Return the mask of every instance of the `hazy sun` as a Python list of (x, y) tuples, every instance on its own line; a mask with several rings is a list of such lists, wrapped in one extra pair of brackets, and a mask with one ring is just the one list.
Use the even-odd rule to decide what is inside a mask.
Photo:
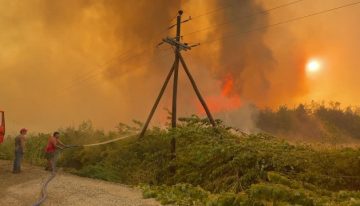
[(306, 70), (308, 74), (310, 74), (317, 73), (321, 68), (321, 63), (320, 61), (315, 59), (310, 59), (312, 60), (309, 60), (306, 66)]

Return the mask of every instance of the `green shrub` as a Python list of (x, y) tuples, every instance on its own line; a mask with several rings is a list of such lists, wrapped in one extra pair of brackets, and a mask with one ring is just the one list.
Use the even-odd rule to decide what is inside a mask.
[[(144, 191), (144, 196), (157, 198), (165, 204), (190, 205), (295, 205), (347, 205), (355, 204), (359, 199), (356, 191), (360, 190), (360, 149), (342, 148), (338, 149), (313, 147), (309, 145), (292, 145), (275, 137), (264, 134), (257, 134), (247, 135), (226, 127), (219, 122), (218, 128), (212, 128), (208, 121), (193, 116), (188, 118), (182, 118), (178, 128), (169, 130), (157, 128), (150, 129), (142, 140), (132, 136), (117, 142), (94, 147), (75, 148), (64, 150), (59, 157), (58, 165), (78, 175), (133, 185), (145, 184), (150, 186), (143, 187)], [(85, 122), (76, 128), (72, 127), (61, 129), (61, 140), (67, 144), (80, 145), (105, 141), (122, 136), (136, 133), (139, 128), (119, 124), (117, 131), (106, 132), (93, 129), (91, 123)], [(49, 134), (39, 134), (28, 138), (26, 160), (34, 164), (43, 164), (43, 151)], [(12, 141), (7, 140), (0, 147), (0, 153), (3, 158), (11, 158), (12, 152)], [(176, 137), (176, 158), (172, 160), (170, 152), (170, 139)], [(169, 170), (175, 168), (175, 172)]]
[(14, 140), (9, 136), (6, 138), (5, 138), (3, 143), (1, 144), (0, 145), (0, 159), (8, 160), (12, 160), (14, 157)]

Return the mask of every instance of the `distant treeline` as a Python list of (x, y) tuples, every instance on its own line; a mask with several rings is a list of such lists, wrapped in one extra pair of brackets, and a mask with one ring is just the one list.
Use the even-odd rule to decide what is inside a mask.
[(360, 140), (360, 107), (347, 107), (343, 108), (339, 102), (331, 102), (327, 104), (323, 103), (317, 103), (313, 102), (309, 104), (301, 104), (294, 108), (290, 108), (286, 106), (280, 106), (277, 110), (267, 109), (263, 109), (259, 110), (256, 122), (256, 126), (260, 129), (264, 131), (272, 134), (289, 138), (299, 138), (309, 140), (318, 140), (335, 143), (341, 143), (347, 140), (355, 139)]

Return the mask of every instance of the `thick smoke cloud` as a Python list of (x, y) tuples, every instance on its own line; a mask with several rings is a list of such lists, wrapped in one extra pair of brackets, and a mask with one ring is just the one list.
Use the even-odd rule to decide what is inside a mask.
[[(248, 32), (261, 25), (266, 25), (269, 23), (268, 16), (264, 15), (252, 15), (263, 11), (262, 6), (251, 0), (240, 1), (236, 0), (230, 1), (216, 1), (216, 7), (222, 7), (226, 4), (231, 4), (235, 9), (229, 9), (224, 12), (221, 18), (217, 17), (212, 20), (217, 24), (221, 24), (221, 22), (232, 22), (223, 25), (220, 30), (213, 31), (211, 35), (221, 38), (225, 38), (219, 44), (219, 52), (217, 68), (214, 73), (221, 80), (226, 80), (230, 76), (234, 79), (234, 92), (240, 94), (242, 98), (255, 102), (266, 101), (270, 86), (268, 75), (274, 68), (275, 64), (275, 60), (269, 47), (265, 44), (264, 39), (265, 30), (261, 30), (256, 32)], [(227, 37), (233, 33), (239, 35)]]
[(1, 13), (0, 24), (0, 43), (3, 49), (0, 54), (1, 70), (0, 107), (6, 111), (9, 131), (15, 131), (21, 127), (29, 127), (30, 131), (53, 130), (61, 126), (75, 125), (84, 120), (93, 120), (99, 127), (112, 128), (119, 121), (129, 122), (133, 119), (142, 119), (152, 100), (159, 81), (158, 76), (162, 76), (165, 71), (150, 69), (168, 63), (155, 55), (154, 48), (160, 37), (159, 33), (167, 27), (180, 6), (180, 2), (172, 2), (163, 0), (151, 1), (104, 1), (86, 0), (76, 1), (68, 0), (60, 1), (32, 0), (19, 2), (17, 1), (1, 2), (0, 9)]
[[(174, 58), (172, 52), (164, 45), (157, 49), (156, 44), (160, 42), (162, 37), (174, 35), (174, 30), (166, 30), (180, 8), (185, 10), (183, 18), (200, 15), (218, 8), (225, 8), (183, 24), (183, 40), (190, 43), (204, 43), (183, 55), (204, 96), (215, 113), (234, 113), (246, 103), (270, 107), (289, 102), (307, 92), (303, 69), (305, 52), (302, 45), (296, 43), (291, 32), (286, 30), (282, 31), (282, 36), (269, 39), (267, 29), (254, 32), (246, 32), (271, 23), (270, 15), (251, 15), (265, 10), (260, 1), (250, 0), (208, 0), (178, 1), (158, 0), (154, 1), (142, 0), (137, 1), (97, 0), (62, 1), (30, 0), (21, 2), (15, 1), (2, 1), (0, 7), (0, 43), (3, 49), (0, 54), (1, 73), (0, 78), (1, 88), (0, 107), (6, 110), (10, 121), (14, 128), (25, 126), (38, 130), (47, 130), (75, 124), (83, 120), (91, 119), (98, 127), (111, 128), (119, 121), (128, 122), (132, 119), (144, 120), (151, 107)], [(179, 109), (180, 116), (195, 113), (203, 114), (190, 85), (185, 77), (184, 72), (180, 70)], [(170, 108), (171, 98), (170, 91), (171, 81), (166, 94), (158, 109), (160, 113), (155, 117), (155, 123), (163, 122), (166, 118), (167, 112), (163, 108)], [(192, 33), (212, 26), (214, 28)]]
[[(213, 8), (226, 8), (209, 17), (215, 28), (209, 30), (204, 44), (200, 50), (203, 55), (198, 57), (211, 69), (213, 77), (219, 80), (224, 90), (231, 80), (233, 87), (230, 91), (226, 92), (228, 99), (236, 99), (261, 106), (275, 106), (305, 93), (306, 87), (304, 81), (303, 64), (300, 59), (304, 58), (301, 52), (302, 48), (298, 46), (288, 47), (294, 45), (287, 45), (292, 35), (287, 31), (282, 34), (284, 39), (289, 38), (278, 51), (286, 51), (280, 55), (283, 60), (276, 59), (271, 48), (266, 42), (267, 29), (258, 29), (270, 24), (270, 15), (266, 14), (264, 6), (259, 1), (247, 0), (242, 1), (236, 0), (223, 1), (217, 0), (213, 2)], [(209, 55), (213, 59), (209, 62)], [(218, 95), (220, 99), (223, 99), (222, 95)]]

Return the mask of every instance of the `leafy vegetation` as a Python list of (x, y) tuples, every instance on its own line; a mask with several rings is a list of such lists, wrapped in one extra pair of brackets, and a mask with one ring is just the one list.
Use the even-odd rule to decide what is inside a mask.
[(294, 108), (289, 108), (286, 106), (280, 106), (277, 110), (265, 109), (259, 109), (256, 125), (261, 130), (275, 135), (284, 137), (291, 140), (296, 137), (307, 140), (329, 142), (334, 144), (343, 143), (348, 138), (360, 140), (360, 108), (352, 107), (341, 108), (340, 102), (331, 102), (327, 105), (324, 103), (321, 104), (313, 102), (307, 105), (301, 104)]
[[(169, 130), (157, 128), (150, 129), (142, 140), (133, 135), (121, 141), (95, 147), (90, 147), (67, 149), (61, 153), (58, 164), (66, 170), (78, 175), (101, 179), (133, 185), (140, 185), (144, 192), (144, 197), (156, 198), (164, 204), (179, 205), (229, 206), (246, 205), (360, 205), (360, 149), (354, 148), (319, 147), (306, 144), (292, 144), (267, 134), (256, 134), (248, 135), (226, 127), (218, 120), (219, 127), (213, 129), (207, 121), (196, 116), (181, 118), (178, 128)], [(62, 135), (61, 139), (68, 144), (79, 145), (109, 140), (124, 135), (131, 135), (137, 133), (142, 123), (136, 122), (137, 126), (131, 127), (124, 124), (119, 124), (116, 131), (106, 133), (93, 128), (90, 122), (85, 122), (77, 128), (70, 127), (61, 130)], [(44, 165), (43, 150), (49, 135), (39, 134), (28, 138), (25, 159), (32, 164)], [(8, 139), (0, 147), (0, 158), (11, 159), (13, 154), (13, 142)], [(176, 137), (177, 145), (176, 159), (172, 159), (170, 152), (170, 139)], [(171, 172), (168, 168), (176, 168), (175, 173)]]

